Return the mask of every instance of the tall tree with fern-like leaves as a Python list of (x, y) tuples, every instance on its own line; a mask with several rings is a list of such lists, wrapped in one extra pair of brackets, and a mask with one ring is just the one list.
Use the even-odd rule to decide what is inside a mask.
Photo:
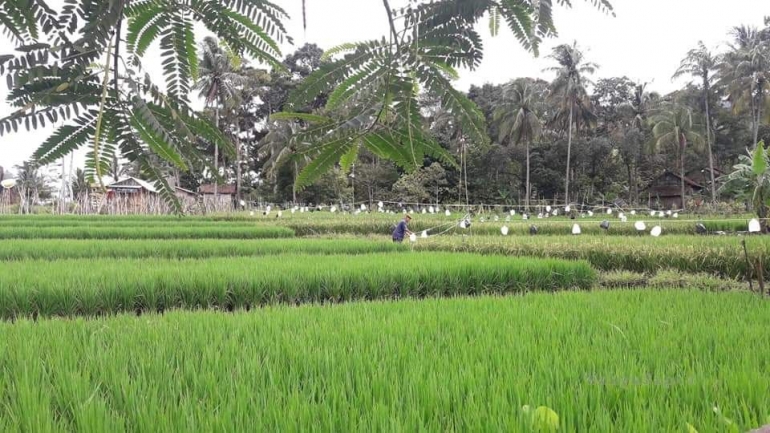
[(503, 95), (503, 104), (494, 111), (494, 121), (498, 123), (499, 141), (504, 144), (524, 145), (526, 152), (525, 208), (528, 212), (531, 195), (530, 170), (530, 148), (534, 141), (541, 136), (542, 128), (542, 123), (539, 116), (542, 115), (544, 98), (547, 90), (545, 84), (534, 80), (518, 79), (504, 86)]
[[(206, 37), (201, 45), (202, 55), (199, 60), (199, 67), (198, 78), (193, 88), (199, 91), (199, 96), (204, 99), (207, 107), (214, 109), (215, 125), (219, 128), (222, 111), (231, 109), (239, 104), (240, 90), (245, 82), (245, 78), (241, 72), (239, 62), (212, 37)], [(219, 164), (219, 147), (215, 141), (214, 146), (214, 199), (217, 200), (218, 192)]]
[(577, 132), (582, 128), (594, 124), (596, 120), (586, 88), (590, 81), (586, 76), (593, 73), (599, 68), (597, 64), (586, 61), (583, 53), (575, 41), (572, 45), (564, 44), (555, 47), (548, 57), (556, 62), (557, 66), (546, 69), (556, 72), (557, 76), (551, 85), (551, 96), (558, 104), (559, 108), (551, 122), (555, 126), (567, 131), (568, 137), (565, 184), (565, 202), (570, 203), (569, 187), (570, 183), (570, 166), (573, 129)]
[(703, 103), (705, 110), (705, 133), (708, 154), (711, 186), (711, 195), (712, 203), (716, 203), (716, 185), (714, 171), (714, 162), (711, 141), (711, 110), (712, 86), (715, 81), (715, 77), (714, 73), (720, 61), (718, 56), (714, 55), (702, 42), (699, 42), (697, 48), (690, 50), (682, 61), (679, 67), (673, 76), (674, 79), (687, 75), (700, 80), (703, 94)]
[(681, 200), (682, 210), (686, 210), (685, 169), (685, 157), (688, 146), (699, 145), (702, 143), (702, 137), (696, 130), (700, 128), (693, 119), (693, 114), (691, 108), (678, 104), (674, 104), (664, 108), (651, 119), (653, 123), (653, 133), (655, 138), (654, 145), (657, 150), (666, 147), (674, 151), (680, 164), (680, 174)]
[[(0, 73), (11, 89), (7, 101), (16, 110), (0, 120), (0, 135), (26, 128), (35, 129), (63, 122), (34, 153), (35, 160), (44, 165), (80, 148), (87, 148), (86, 175), (100, 183), (114, 154), (140, 166), (143, 176), (153, 181), (165, 200), (173, 204), (176, 211), (182, 212), (181, 206), (164, 176), (162, 165), (170, 165), (184, 172), (194, 165), (209, 165), (208, 159), (195, 148), (199, 139), (232, 153), (232, 146), (219, 130), (190, 106), (192, 84), (199, 71), (194, 25), (202, 25), (226, 43), (233, 51), (281, 69), (279, 44), (291, 41), (282, 22), (288, 17), (281, 8), (268, 0), (195, 0), (184, 2), (165, 0), (114, 0), (110, 1), (70, 0), (57, 5), (45, 0), (7, 0), (0, 3), (0, 30), (11, 37), (13, 46), (3, 48), (0, 58)], [(162, 73), (156, 78), (145, 72), (143, 64), (151, 46), (159, 47)]]
[[(382, 0), (390, 32), (384, 38), (333, 47), (324, 53), (325, 63), (292, 92), (285, 107), (287, 117), (314, 101), (320, 95), (328, 95), (322, 110), (323, 118), (313, 121), (309, 127), (292, 139), (312, 144), (307, 151), (311, 161), (300, 173), (297, 179), (298, 188), (304, 187), (337, 163), (354, 160), (358, 149), (365, 148), (378, 157), (390, 159), (405, 171), (412, 171), (422, 166), (426, 156), (457, 168), (457, 163), (422, 126), (421, 105), (417, 96), (421, 91), (441, 96), (440, 106), (453, 116), (457, 124), (471, 143), (483, 145), (489, 141), (484, 116), (470, 99), (452, 86), (459, 68), (475, 69), (480, 63), (483, 55), (482, 39), (477, 24), (482, 20), (488, 20), (491, 33), (496, 34), (506, 25), (524, 48), (538, 54), (542, 40), (555, 34), (552, 12), (556, 5), (569, 6), (567, 2), (544, 0), (533, 2), (522, 0), (458, 0), (416, 1), (399, 10), (391, 8), (388, 0)], [(613, 8), (607, 0), (590, 1), (601, 10), (611, 13)]]

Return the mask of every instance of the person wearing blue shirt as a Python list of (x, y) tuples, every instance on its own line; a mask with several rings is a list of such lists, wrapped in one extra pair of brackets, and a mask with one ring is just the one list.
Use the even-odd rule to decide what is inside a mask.
[(411, 236), (412, 232), (408, 228), (408, 224), (411, 220), (411, 215), (407, 214), (402, 221), (400, 221), (393, 232), (392, 237), (393, 242), (402, 242), (405, 236)]

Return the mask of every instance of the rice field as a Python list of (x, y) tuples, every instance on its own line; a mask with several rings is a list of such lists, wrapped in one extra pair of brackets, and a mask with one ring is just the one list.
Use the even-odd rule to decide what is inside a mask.
[[(416, 243), (394, 244), (385, 236), (354, 237), (324, 235), (324, 237), (265, 239), (157, 239), (150, 242), (140, 239), (7, 239), (0, 243), (0, 261), (35, 260), (134, 258), (199, 259), (222, 257), (245, 257), (293, 253), (310, 254), (359, 254), (407, 251), (437, 251), (536, 257), (588, 261), (594, 269), (605, 272), (624, 271), (652, 274), (664, 270), (692, 273), (705, 273), (731, 279), (743, 279), (748, 269), (740, 240), (747, 239), (747, 248), (752, 257), (770, 255), (770, 239), (760, 236), (742, 238), (731, 236), (694, 236), (674, 235), (660, 238), (644, 237), (631, 237), (551, 236), (546, 239), (529, 236), (441, 236), (419, 239)], [(763, 263), (766, 274), (770, 275), (770, 262)]]
[(205, 260), (87, 259), (40, 261), (27, 260), (4, 263), (0, 286), (8, 289), (0, 291), (0, 318), (10, 318), (27, 315), (62, 316), (113, 314), (124, 311), (215, 308), (230, 310), (277, 303), (340, 302), (389, 298), (446, 296), (517, 293), (542, 290), (588, 289), (595, 283), (596, 274), (586, 262), (557, 260), (426, 252), (422, 253), (376, 253), (352, 256), (335, 255), (317, 256), (294, 254), (258, 257), (214, 258)]
[[(663, 236), (674, 235), (696, 235), (696, 221), (686, 220), (662, 219), (656, 218), (651, 220), (642, 218), (621, 222), (616, 220), (610, 221), (610, 228), (606, 231), (599, 226), (603, 220), (597, 218), (572, 220), (565, 218), (552, 218), (540, 220), (514, 220), (507, 222), (502, 219), (495, 221), (473, 219), (469, 228), (461, 228), (456, 218), (437, 219), (433, 218), (426, 219), (416, 216), (410, 224), (410, 230), (418, 232), (427, 230), (429, 235), (444, 234), (479, 236), (500, 235), (502, 227), (507, 227), (509, 235), (530, 235), (531, 226), (537, 227), (537, 236), (560, 236), (572, 234), (573, 227), (577, 224), (583, 236), (649, 236), (652, 227), (661, 226)], [(296, 220), (284, 219), (275, 223), (291, 228), (300, 236), (327, 234), (351, 234), (360, 235), (379, 234), (388, 235), (392, 230), (392, 226), (401, 218), (397, 216), (387, 219), (362, 217), (341, 219)], [(701, 222), (709, 232), (744, 232), (748, 230), (748, 219), (742, 220), (705, 219)], [(645, 230), (640, 231), (635, 228), (635, 221), (645, 222)]]
[(0, 261), (38, 260), (135, 258), (156, 259), (200, 259), (220, 257), (232, 257), (261, 256), (291, 253), (312, 254), (347, 254), (351, 255), (386, 252), (411, 251), (410, 245), (380, 240), (348, 238), (337, 239), (327, 238), (282, 238), (275, 239), (159, 239), (150, 241), (138, 239), (10, 239), (0, 242)]
[[(745, 239), (752, 261), (761, 258), (767, 274), (770, 243), (764, 236), (695, 236), (693, 221), (661, 219), (662, 237), (637, 234), (631, 223), (612, 222), (609, 232), (599, 228), (600, 217), (582, 219), (580, 236), (568, 235), (574, 222), (561, 216), (537, 221), (474, 220), (470, 230), (457, 227), (456, 216), (416, 215), (410, 228), (418, 234), (417, 242), (392, 243), (389, 234), (400, 215), (370, 214), (288, 213), (281, 215), (214, 215), (202, 217), (0, 216), (0, 431), (11, 431), (679, 431), (746, 431), (770, 422), (770, 341), (767, 337), (768, 299), (745, 291), (747, 267), (740, 242)], [(744, 231), (745, 222), (714, 217), (702, 219), (710, 230)], [(538, 236), (528, 235), (530, 223), (539, 225)]]
[[(744, 278), (748, 269), (741, 241), (745, 239), (751, 258), (770, 255), (770, 238), (759, 236), (738, 237), (734, 236), (693, 236), (675, 235), (658, 238), (651, 237), (572, 236), (551, 236), (546, 239), (529, 236), (499, 236), (438, 237), (421, 240), (413, 246), (418, 250), (432, 250), (556, 258), (575, 260), (586, 260), (596, 269), (603, 271), (617, 271), (622, 270), (643, 273), (652, 273), (668, 269), (686, 273), (706, 273), (731, 279)], [(766, 274), (770, 276), (770, 261), (764, 260), (763, 265)]]
[(209, 238), (232, 239), (250, 239), (294, 237), (294, 231), (286, 227), (270, 226), (234, 226), (224, 225), (201, 227), (136, 225), (128, 227), (90, 227), (86, 226), (72, 227), (20, 227), (6, 226), (0, 227), (0, 239), (200, 239)]
[(0, 342), (0, 429), (7, 431), (555, 431), (688, 432), (688, 424), (699, 432), (745, 431), (770, 422), (770, 366), (765, 355), (770, 352), (766, 326), (770, 306), (745, 293), (708, 293), (688, 291), (567, 292), (500, 298), (406, 300), (329, 306), (275, 307), (227, 316), (214, 312), (174, 312), (163, 315), (123, 316), (99, 320), (22, 321), (3, 324)]
[[(334, 234), (367, 235), (389, 235), (402, 216), (382, 213), (348, 214), (334, 214), (327, 212), (292, 213), (283, 210), (281, 217), (274, 211), (265, 216), (259, 213), (252, 216), (247, 213), (230, 215), (185, 217), (155, 216), (55, 216), (51, 215), (27, 216), (0, 216), (0, 238), (23, 237), (36, 237), (26, 232), (39, 233), (38, 237), (56, 237), (65, 236), (60, 229), (70, 228), (73, 233), (67, 237), (95, 238), (84, 233), (90, 229), (115, 231), (119, 229), (125, 232), (121, 236), (130, 236), (126, 231), (132, 228), (165, 228), (172, 227), (176, 229), (209, 228), (213, 237), (225, 238), (229, 235), (216, 235), (217, 228), (227, 227), (231, 230), (241, 229), (247, 232), (250, 227), (278, 227), (291, 229), (299, 236)], [(695, 224), (701, 222), (709, 233), (723, 232), (730, 233), (747, 231), (751, 215), (731, 217), (684, 215), (679, 220), (668, 217), (652, 217), (641, 215), (628, 216), (624, 223), (615, 216), (597, 215), (591, 217), (571, 219), (563, 216), (540, 219), (522, 220), (520, 216), (486, 214), (472, 217), (470, 227), (465, 229), (458, 226), (464, 214), (456, 213), (449, 217), (433, 214), (416, 214), (410, 226), (413, 231), (420, 232), (427, 229), (429, 235), (444, 234), (460, 234), (476, 236), (500, 235), (502, 227), (507, 227), (509, 235), (529, 235), (531, 226), (536, 226), (538, 236), (557, 236), (570, 235), (575, 224), (579, 225), (582, 235), (627, 236), (648, 236), (653, 226), (661, 226), (663, 236), (697, 234)], [(645, 222), (645, 230), (640, 231), (634, 226), (637, 221)], [(609, 230), (604, 230), (599, 225), (606, 219), (609, 223)], [(3, 232), (12, 226), (18, 234)]]

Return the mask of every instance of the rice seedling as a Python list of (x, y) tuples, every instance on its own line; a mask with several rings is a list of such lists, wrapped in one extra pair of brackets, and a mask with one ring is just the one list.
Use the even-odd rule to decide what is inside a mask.
[[(732, 279), (743, 278), (746, 274), (747, 268), (741, 244), (741, 238), (724, 236), (669, 236), (661, 238), (643, 237), (623, 237), (551, 236), (547, 237), (527, 236), (506, 237), (498, 236), (473, 236), (469, 237), (435, 237), (416, 243), (415, 249), (493, 254), (587, 260), (594, 268), (604, 271), (624, 270), (641, 273), (654, 273), (662, 269), (672, 269), (680, 272), (713, 274)], [(760, 236), (746, 237), (750, 252), (753, 256), (770, 254), (770, 238)], [(770, 263), (765, 262), (766, 275), (770, 275)]]
[(150, 219), (146, 220), (136, 219), (91, 219), (85, 220), (68, 218), (66, 219), (54, 219), (49, 218), (40, 220), (35, 219), (12, 221), (7, 221), (0, 223), (0, 227), (33, 228), (60, 227), (120, 227), (122, 228), (133, 227), (239, 227), (260, 225), (267, 225), (273, 221), (260, 220), (254, 221), (239, 220), (235, 221), (221, 221), (181, 218), (165, 220)]
[(101, 315), (124, 311), (163, 310), (171, 308), (221, 308), (230, 310), (247, 306), (279, 303), (338, 302), (386, 298), (476, 295), (491, 293), (519, 293), (527, 291), (590, 288), (595, 281), (595, 273), (586, 262), (442, 253), (413, 253), (405, 252), (358, 255), (283, 255), (264, 257), (215, 258), (204, 260), (84, 259), (52, 261), (29, 260), (4, 263), (0, 277), (0, 317), (5, 318), (35, 314), (45, 316)]
[[(164, 216), (54, 216), (0, 217), (0, 227), (104, 227), (176, 227), (180, 226), (195, 227), (249, 226), (256, 225), (290, 227), (300, 236), (326, 234), (389, 235), (401, 216), (381, 213), (355, 215), (324, 212), (293, 214), (286, 212), (281, 219), (272, 214), (267, 216), (257, 215), (253, 217), (247, 215), (174, 217)], [(531, 223), (538, 226), (538, 235), (566, 235), (572, 233), (574, 223), (578, 223), (583, 235), (621, 236), (639, 235), (633, 224), (639, 219), (630, 219), (625, 222), (611, 221), (608, 229), (601, 229), (601, 219), (591, 218), (572, 220), (562, 217), (527, 221), (516, 219), (509, 222), (497, 221), (491, 218), (481, 222), (481, 217), (473, 219), (470, 228), (460, 228), (460, 215), (456, 218), (448, 218), (442, 215), (416, 215), (409, 228), (418, 233), (428, 229), (428, 235), (439, 233), (477, 235), (498, 235), (504, 225), (510, 235), (529, 234)], [(654, 225), (660, 225), (664, 236), (679, 234), (697, 234), (696, 225), (692, 220), (659, 219), (647, 220), (648, 230)], [(748, 230), (748, 219), (725, 219), (705, 217), (701, 220), (707, 232), (735, 232)]]
[(626, 271), (600, 272), (598, 286), (605, 288), (621, 288), (625, 289), (636, 288), (647, 288), (664, 289), (681, 288), (711, 291), (736, 291), (748, 289), (747, 283), (741, 281), (716, 277), (711, 274), (700, 273), (696, 274), (682, 273), (678, 271), (663, 270), (651, 275)]
[(0, 431), (368, 431), (533, 431), (539, 420), (546, 420), (561, 431), (686, 432), (688, 424), (702, 432), (729, 431), (725, 419), (729, 419), (736, 431), (745, 431), (770, 422), (770, 377), (763, 357), (770, 349), (765, 326), (770, 304), (745, 293), (652, 290), (646, 291), (568, 292), (510, 297), (360, 303), (332, 306), (277, 307), (231, 315), (214, 312), (174, 312), (140, 317), (122, 316), (99, 320), (42, 320), (0, 324), (3, 337), (0, 341)]
[(291, 229), (284, 227), (259, 225), (230, 227), (226, 225), (222, 226), (198, 227), (170, 226), (100, 227), (4, 227), (0, 227), (0, 239), (49, 239), (53, 238), (68, 239), (178, 239), (201, 238), (244, 239), (279, 238), (293, 237), (294, 233)]
[(291, 253), (312, 254), (360, 254), (395, 251), (409, 251), (408, 246), (391, 242), (347, 238), (343, 239), (322, 239), (292, 238), (287, 239), (232, 240), (210, 239), (169, 239), (148, 241), (143, 239), (110, 239), (106, 240), (78, 239), (11, 239), (0, 242), (0, 261), (19, 260), (47, 260), (97, 258), (147, 258), (151, 259), (164, 258), (168, 259), (179, 258), (200, 259), (218, 257), (256, 256)]

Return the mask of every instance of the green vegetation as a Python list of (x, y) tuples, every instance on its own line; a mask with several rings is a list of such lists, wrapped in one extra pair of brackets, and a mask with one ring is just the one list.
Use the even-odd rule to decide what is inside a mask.
[(408, 246), (391, 242), (347, 238), (345, 239), (261, 239), (257, 240), (183, 239), (154, 240), (150, 242), (142, 239), (77, 240), (71, 239), (13, 239), (0, 242), (0, 260), (47, 260), (93, 258), (105, 259), (116, 258), (139, 258), (152, 259), (163, 258), (170, 259), (179, 258), (200, 259), (218, 257), (254, 256), (290, 253), (313, 254), (360, 254), (408, 250)]
[(112, 227), (108, 226), (96, 227), (81, 226), (75, 227), (0, 227), (0, 239), (44, 239), (48, 238), (71, 239), (168, 239), (191, 238), (199, 239), (208, 238), (239, 239), (283, 238), (294, 236), (294, 232), (289, 228), (273, 226), (236, 226), (232, 227), (228, 225), (199, 227), (169, 226), (144, 226), (138, 225), (129, 227)]
[[(649, 236), (649, 230), (656, 225), (661, 225), (664, 236), (676, 234), (683, 235), (696, 235), (695, 222), (684, 220), (656, 218), (646, 219), (641, 217), (624, 223), (616, 219), (610, 219), (610, 229), (606, 231), (600, 228), (601, 218), (580, 218), (573, 220), (566, 218), (557, 218), (522, 220), (519, 216), (506, 223), (504, 217), (498, 217), (498, 221), (491, 221), (494, 217), (487, 215), (484, 222), (480, 222), (480, 217), (474, 218), (470, 229), (461, 229), (456, 218), (424, 217), (418, 216), (410, 224), (410, 229), (415, 232), (430, 230), (429, 234), (499, 235), (503, 226), (509, 227), (509, 235), (529, 235), (530, 225), (538, 226), (538, 236), (553, 235), (569, 235), (574, 224), (579, 224), (583, 235), (620, 236)], [(376, 234), (389, 235), (400, 216), (388, 218), (349, 217), (336, 219), (327, 218), (309, 219), (283, 219), (278, 223), (289, 227), (295, 231), (298, 236), (314, 235), (330, 233), (340, 233), (361, 235)], [(703, 223), (710, 232), (733, 232), (748, 231), (748, 220), (720, 219), (703, 219)], [(640, 234), (634, 227), (635, 220), (640, 220), (646, 222), (646, 231)]]
[[(82, 238), (89, 239), (112, 238), (229, 238), (280, 237), (289, 235), (268, 232), (280, 228), (287, 228), (295, 232), (297, 236), (308, 236), (330, 234), (375, 235), (388, 237), (401, 216), (378, 213), (359, 215), (345, 215), (322, 212), (295, 214), (284, 211), (282, 218), (277, 218), (275, 212), (268, 216), (243, 214), (230, 216), (182, 218), (166, 217), (74, 217), (36, 216), (32, 218), (0, 217), (0, 238)], [(580, 225), (583, 235), (620, 236), (647, 236), (652, 226), (661, 225), (664, 236), (696, 234), (695, 222), (687, 219), (659, 218), (636, 216), (623, 223), (615, 217), (609, 218), (611, 228), (605, 231), (599, 227), (603, 216), (580, 218), (574, 220), (564, 217), (523, 220), (518, 215), (505, 222), (506, 215), (485, 214), (474, 218), (470, 229), (460, 229), (458, 220), (462, 215), (455, 213), (451, 218), (443, 215), (416, 215), (409, 227), (417, 233), (427, 229), (429, 234), (499, 235), (503, 226), (509, 227), (509, 235), (529, 235), (530, 225), (538, 226), (538, 236), (569, 235), (574, 224)], [(708, 231), (733, 233), (747, 231), (749, 218), (732, 218), (706, 217), (701, 220)], [(633, 225), (636, 220), (644, 221), (648, 229), (640, 234)]]
[[(271, 0), (0, 1), (0, 35), (9, 41), (0, 61), (10, 111), (0, 119), (0, 134), (55, 128), (9, 179), (0, 167), (0, 212), (203, 214), (196, 218), (100, 216), (0, 217), (0, 431), (501, 431), (742, 432), (770, 422), (769, 302), (742, 290), (750, 261), (764, 290), (762, 265), (770, 276), (770, 241), (760, 236), (694, 236), (701, 216), (707, 232), (748, 230), (741, 213), (756, 212), (766, 233), (770, 201), (770, 161), (761, 139), (770, 139), (770, 16), (761, 28), (735, 27), (726, 49), (713, 54), (702, 42), (684, 58), (673, 76), (688, 75), (698, 81), (662, 96), (623, 76), (587, 81), (597, 68), (577, 44), (552, 43), (553, 83), (525, 76), (460, 92), (454, 86), (462, 71), (477, 70), (485, 53), (478, 22), (488, 19), (492, 36), (506, 24), (524, 50), (537, 55), (545, 39), (557, 34), (553, 11), (572, 4), (566, 0), (413, 0), (396, 11), (383, 0), (387, 31), (364, 42), (322, 48), (308, 43), (284, 59), (280, 48), (293, 42), (285, 24), (289, 15)], [(416, 242), (388, 242), (400, 214), (369, 213), (377, 200), (414, 206)], [(256, 203), (335, 203), (348, 212), (247, 214)], [(104, 179), (130, 176), (152, 182), (133, 194), (106, 193)], [(667, 218), (645, 212), (618, 219), (618, 207), (689, 210)], [(425, 214), (428, 203), (504, 204), (453, 208), (451, 216)], [(146, 75), (149, 47), (159, 48), (160, 75)], [(61, 163), (58, 200), (43, 167)], [(66, 177), (67, 157), (86, 151), (84, 164)], [(593, 8), (612, 15), (611, 0), (583, 0)], [(547, 202), (559, 207), (554, 218), (536, 218)], [(213, 200), (174, 189), (176, 184), (188, 190), (213, 190)], [(594, 208), (592, 218), (574, 211), (587, 202)], [(206, 101), (204, 110), (194, 110), (193, 91)], [(457, 224), (466, 212), (473, 214), (471, 227)], [(529, 211), (529, 221), (502, 211)], [(662, 226), (663, 238), (648, 236), (655, 225)], [(582, 227), (581, 236), (569, 236), (575, 223)], [(210, 33), (198, 49), (202, 27)]]
[(7, 431), (157, 431), (308, 431), (373, 431), (410, 430), (531, 431), (531, 417), (520, 408), (546, 406), (558, 415), (559, 431), (687, 432), (687, 423), (702, 432), (731, 431), (725, 424), (729, 418), (737, 431), (745, 431), (770, 422), (770, 378), (762, 355), (770, 351), (765, 325), (770, 306), (745, 293), (709, 293), (682, 290), (536, 294), (521, 297), (381, 302), (327, 306), (278, 307), (228, 316), (217, 312), (175, 312), (138, 318), (126, 316), (97, 320), (20, 321), (1, 325), (0, 360), (4, 372), (0, 378), (0, 429)]
[[(473, 236), (465, 238), (451, 237), (438, 237), (418, 241), (413, 248), (420, 250), (433, 250), (557, 258), (586, 260), (596, 269), (604, 271), (622, 270), (653, 274), (662, 269), (668, 269), (689, 273), (708, 273), (730, 278), (743, 278), (746, 273), (746, 264), (740, 238), (724, 236), (697, 237), (693, 236), (673, 236), (654, 238), (650, 236), (636, 237), (587, 236), (552, 236), (544, 238), (536, 236), (498, 237)], [(751, 256), (770, 254), (770, 239), (760, 236), (746, 238)], [(764, 263), (766, 271), (770, 276), (770, 263)]]
[(37, 314), (47, 316), (98, 315), (137, 310), (217, 308), (232, 309), (278, 303), (333, 302), (390, 298), (471, 295), (579, 288), (588, 289), (595, 283), (595, 273), (586, 262), (439, 253), (381, 253), (355, 256), (329, 255), (323, 256), (291, 255), (251, 258), (214, 258), (205, 260), (87, 259), (73, 260), (4, 262), (0, 282), (0, 318)]
[[(497, 236), (447, 236), (419, 239), (416, 243), (394, 244), (385, 235), (366, 238), (346, 237), (334, 237), (279, 239), (168, 239), (149, 241), (137, 239), (8, 239), (0, 243), (0, 260), (35, 260), (132, 258), (201, 259), (223, 257), (239, 257), (278, 254), (360, 254), (414, 250), (495, 254), (588, 261), (593, 268), (606, 272), (619, 271), (654, 274), (662, 270), (671, 270), (687, 273), (703, 273), (733, 279), (742, 279), (747, 271), (740, 238), (728, 236), (707, 236), (698, 237), (677, 235), (660, 238), (644, 237), (552, 236)], [(770, 254), (770, 240), (760, 235), (747, 238), (749, 252), (753, 256)], [(765, 262), (765, 272), (770, 275), (770, 263)]]
[(748, 287), (746, 282), (730, 279), (715, 278), (713, 274), (701, 273), (693, 274), (672, 270), (663, 270), (653, 274), (645, 274), (627, 271), (614, 271), (601, 273), (599, 279), (599, 285), (604, 288), (623, 289), (637, 289), (641, 288), (662, 289), (685, 289), (711, 291), (745, 291)]

